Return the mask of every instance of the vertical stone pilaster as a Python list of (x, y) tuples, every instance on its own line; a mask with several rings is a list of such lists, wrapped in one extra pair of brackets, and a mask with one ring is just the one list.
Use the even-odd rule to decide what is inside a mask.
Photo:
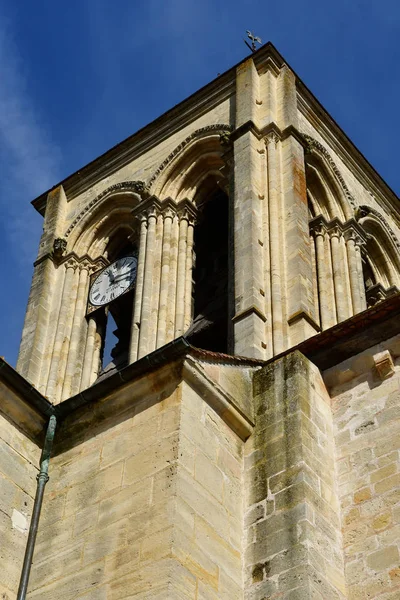
[(257, 100), (259, 88), (259, 77), (252, 58), (248, 60), (238, 67), (236, 75), (236, 128), (244, 127), (244, 132), (233, 141), (233, 177), (232, 184), (234, 197), (233, 201), (234, 223), (234, 254), (235, 268), (234, 281), (235, 313), (233, 317), (234, 331), (234, 353), (245, 356), (264, 358), (266, 344), (264, 304), (264, 271), (262, 246), (258, 242), (263, 240), (262, 224), (261, 179), (261, 172), (264, 155), (260, 155), (259, 151), (264, 152), (261, 142), (257, 139), (253, 126), (257, 124)]
[(269, 238), (270, 274), (272, 335), (273, 345), (273, 354), (279, 354), (284, 348), (284, 313), (282, 289), (284, 272), (281, 251), (283, 241), (282, 238), (282, 219), (280, 199), (280, 175), (279, 160), (277, 146), (280, 138), (273, 132), (266, 137), (268, 168), (268, 203), (269, 223), (268, 222)]
[(54, 286), (57, 279), (56, 267), (53, 262), (53, 245), (56, 238), (62, 236), (65, 224), (65, 215), (67, 200), (63, 187), (60, 186), (48, 194), (42, 235), (34, 271), (25, 319), (17, 365), (17, 370), (36, 387), (40, 386), (41, 371), (43, 366), (44, 356), (47, 351), (46, 347), (52, 304)]
[(346, 599), (339, 506), (334, 473), (334, 445), (332, 419), (329, 396), (317, 369), (298, 352), (294, 352), (259, 370), (254, 376), (254, 394), (256, 421), (254, 433), (246, 443), (245, 481), (247, 513), (245, 517), (247, 548), (245, 555), (245, 587), (248, 598), (280, 598), (284, 600), (318, 598), (326, 600), (342, 600)]
[(236, 72), (236, 126), (237, 128), (249, 122), (256, 124), (257, 106), (256, 102), (259, 88), (259, 76), (253, 60), (250, 56), (248, 60), (239, 65)]
[(279, 74), (277, 81), (277, 111), (276, 118), (278, 127), (283, 131), (285, 129), (290, 126), (297, 127), (298, 123), (297, 93), (296, 84), (296, 76), (287, 65), (283, 65)]
[(312, 281), (312, 256), (309, 235), (309, 219), (306, 190), (304, 155), (303, 147), (294, 136), (290, 135), (281, 142), (282, 189), (285, 217), (285, 239), (287, 272), (286, 277), (287, 307), (290, 345), (294, 345), (315, 334), (319, 330), (315, 320)]

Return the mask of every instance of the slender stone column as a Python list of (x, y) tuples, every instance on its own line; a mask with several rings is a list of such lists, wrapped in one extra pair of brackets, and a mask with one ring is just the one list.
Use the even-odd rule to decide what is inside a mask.
[(179, 229), (179, 217), (175, 215), (172, 222), (171, 233), (170, 264), (169, 274), (168, 291), (167, 317), (166, 338), (166, 343), (174, 340), (176, 312), (176, 300), (177, 278), (178, 251)]
[(164, 214), (164, 234), (162, 254), (161, 279), (160, 288), (160, 295), (158, 321), (157, 334), (157, 349), (165, 344), (167, 321), (167, 309), (168, 303), (169, 281), (171, 250), (171, 235), (173, 216), (172, 210), (168, 209)]
[(157, 333), (159, 308), (161, 269), (163, 236), (164, 222), (162, 214), (159, 213), (157, 216), (155, 245), (154, 249), (153, 276), (152, 287), (150, 320), (149, 341), (148, 352), (151, 352), (155, 350), (157, 346)]
[(273, 349), (273, 354), (277, 355), (284, 349), (283, 340), (282, 282), (281, 249), (282, 242), (280, 236), (280, 225), (281, 219), (279, 197), (280, 190), (279, 179), (279, 169), (277, 151), (277, 145), (279, 140), (275, 133), (271, 133), (267, 138), (268, 174), (268, 193), (269, 215), (269, 234), (270, 256), (271, 298), (272, 329)]
[(76, 266), (76, 262), (70, 259), (66, 264), (66, 273), (64, 281), (64, 285), (62, 295), (62, 300), (59, 313), (57, 328), (51, 360), (51, 366), (47, 385), (46, 394), (49, 399), (53, 401), (55, 397), (56, 393), (57, 382), (59, 378), (59, 365), (62, 348), (64, 340), (65, 331), (68, 314), (70, 310), (71, 293)]
[(175, 326), (175, 337), (178, 337), (183, 334), (184, 330), (185, 302), (185, 290), (186, 268), (186, 253), (187, 243), (188, 221), (188, 216), (186, 212), (180, 213), (179, 231), (178, 254), (177, 277), (176, 311)]
[(90, 385), (93, 357), (94, 346), (95, 336), (97, 328), (96, 317), (94, 316), (89, 316), (88, 323), (87, 334), (85, 352), (83, 364), (82, 375), (80, 389), (82, 390), (87, 389)]
[(93, 356), (91, 368), (90, 381), (90, 386), (94, 383), (98, 377), (101, 366), (102, 351), (103, 345), (103, 339), (104, 327), (103, 320), (97, 320), (97, 326), (94, 337), (93, 352)]
[(359, 244), (358, 236), (352, 227), (346, 230), (346, 241), (348, 261), (352, 303), (353, 307), (353, 314), (356, 314), (364, 310), (365, 296), (363, 281), (361, 281), (359, 264), (361, 261), (361, 256), (359, 250), (356, 249)]
[(315, 240), (316, 252), (317, 274), (318, 281), (319, 301), (321, 328), (323, 330), (329, 328), (332, 324), (331, 314), (332, 310), (331, 303), (331, 299), (329, 296), (328, 285), (327, 258), (325, 254), (325, 240), (326, 230), (324, 224), (320, 223), (313, 228), (313, 232)]
[(144, 277), (140, 327), (138, 359), (144, 356), (148, 353), (150, 338), (151, 326), (150, 322), (151, 312), (152, 285), (153, 279), (154, 252), (156, 237), (157, 211), (154, 208), (149, 211), (148, 218), (148, 224), (146, 244), (146, 253), (144, 271)]
[(317, 321), (320, 326), (319, 306), (318, 287), (318, 281), (316, 255), (315, 241), (311, 231), (310, 237), (312, 260), (313, 287), (313, 294), (315, 314), (317, 315)]
[(76, 364), (82, 323), (84, 319), (85, 308), (87, 300), (87, 292), (89, 271), (90, 265), (86, 261), (79, 267), (79, 279), (76, 302), (71, 334), (68, 357), (62, 391), (62, 399), (68, 398), (71, 394), (71, 390), (77, 387), (74, 381), (77, 377), (76, 368)]
[(340, 239), (342, 234), (340, 226), (336, 225), (329, 231), (332, 257), (332, 265), (335, 297), (336, 303), (337, 321), (341, 322), (349, 317), (346, 302), (345, 284), (344, 275), (345, 275), (342, 255), (341, 254), (341, 244)]
[(194, 225), (193, 221), (189, 221), (188, 225), (186, 255), (186, 269), (185, 292), (185, 301), (184, 324), (184, 332), (188, 329), (192, 320), (192, 301), (193, 267), (193, 251), (194, 229)]
[(364, 277), (362, 263), (362, 249), (363, 243), (360, 237), (357, 236), (355, 243), (357, 258), (357, 264), (359, 285), (360, 295), (360, 307), (361, 311), (366, 310), (367, 307), (366, 296), (364, 281)]
[(138, 346), (140, 329), (141, 313), (143, 293), (144, 271), (146, 252), (147, 224), (147, 219), (145, 215), (141, 215), (140, 219), (141, 221), (137, 274), (134, 298), (134, 303), (132, 320), (130, 345), (129, 354), (129, 364), (137, 360), (138, 352)]

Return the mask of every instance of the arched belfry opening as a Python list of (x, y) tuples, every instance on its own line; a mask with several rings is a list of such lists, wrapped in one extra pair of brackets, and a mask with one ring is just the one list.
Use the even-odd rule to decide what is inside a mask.
[(228, 352), (229, 316), (229, 285), (228, 281), (229, 263), (229, 199), (227, 194), (218, 187), (212, 190), (208, 189), (206, 198), (199, 204), (198, 222), (194, 230), (194, 248), (195, 258), (193, 274), (193, 321), (189, 331), (189, 336), (193, 344), (203, 349), (224, 353)]
[[(132, 310), (134, 299), (135, 287), (133, 286), (129, 290), (116, 298), (111, 302), (99, 317), (102, 331), (102, 347), (99, 359), (98, 371), (100, 376), (116, 369), (118, 371), (129, 364), (129, 356), (130, 334), (132, 326)], [(124, 231), (119, 231), (110, 241), (106, 253), (110, 264), (114, 264), (118, 261), (122, 261), (126, 257), (137, 257), (138, 253), (137, 244), (128, 237), (124, 235)]]

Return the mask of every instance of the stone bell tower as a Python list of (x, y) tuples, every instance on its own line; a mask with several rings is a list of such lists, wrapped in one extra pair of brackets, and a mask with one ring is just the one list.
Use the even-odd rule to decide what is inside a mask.
[[(17, 370), (38, 392), (30, 410), (57, 417), (58, 425), (32, 574), (30, 598), (99, 600), (148, 599), (238, 600), (395, 598), (400, 591), (397, 569), (400, 560), (395, 507), (399, 468), (397, 453), (400, 338), (400, 202), (270, 43), (186, 100), (32, 202), (45, 220), (29, 299)], [(116, 337), (109, 365), (103, 351), (112, 328)]]

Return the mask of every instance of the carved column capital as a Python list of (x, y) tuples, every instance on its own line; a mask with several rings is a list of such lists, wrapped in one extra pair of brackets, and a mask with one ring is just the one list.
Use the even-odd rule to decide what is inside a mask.
[(329, 229), (328, 232), (331, 239), (334, 238), (340, 239), (342, 236), (342, 231), (339, 225), (335, 225), (334, 227)]
[(310, 234), (314, 236), (314, 238), (321, 237), (325, 237), (325, 233), (326, 234), (328, 229), (327, 224), (323, 216), (318, 216), (318, 217), (312, 220), (309, 225), (310, 229)]
[(64, 264), (66, 269), (72, 268), (74, 271), (79, 267), (79, 263), (73, 255), (66, 260)]
[(271, 145), (273, 144), (276, 146), (280, 140), (280, 136), (279, 135), (276, 131), (272, 130), (265, 136), (265, 142), (267, 145)]

